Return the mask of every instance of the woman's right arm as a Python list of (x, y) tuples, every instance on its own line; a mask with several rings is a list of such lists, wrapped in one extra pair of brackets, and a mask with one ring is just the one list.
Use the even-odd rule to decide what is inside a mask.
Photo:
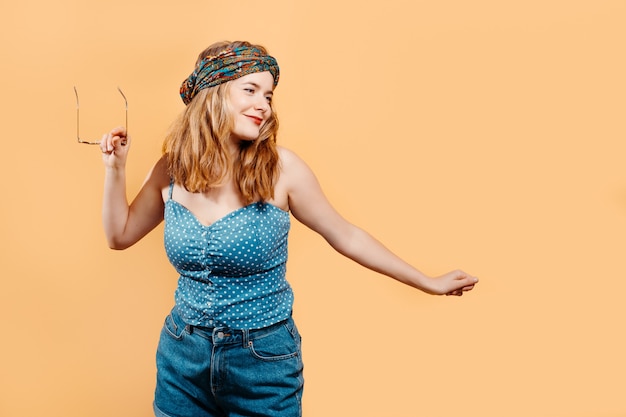
[(100, 146), (105, 167), (105, 175), (102, 218), (104, 229), (109, 247), (113, 249), (126, 249), (138, 241), (157, 226), (163, 219), (164, 204), (161, 190), (169, 185), (169, 180), (164, 157), (158, 161), (148, 175), (140, 191), (129, 206), (126, 194), (126, 173), (125, 169), (126, 161), (131, 142), (127, 136), (124, 128), (117, 128), (102, 137)]

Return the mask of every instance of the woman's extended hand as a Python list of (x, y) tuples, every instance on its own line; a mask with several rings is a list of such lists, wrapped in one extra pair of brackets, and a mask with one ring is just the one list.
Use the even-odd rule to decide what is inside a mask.
[(104, 134), (100, 142), (100, 148), (102, 152), (103, 161), (106, 167), (112, 168), (125, 167), (126, 160), (130, 145), (130, 139), (127, 135), (126, 129), (123, 127), (116, 127), (106, 134)]
[(478, 281), (478, 278), (472, 276), (460, 270), (455, 270), (435, 278), (431, 278), (427, 292), (437, 295), (462, 296), (464, 292), (472, 290)]

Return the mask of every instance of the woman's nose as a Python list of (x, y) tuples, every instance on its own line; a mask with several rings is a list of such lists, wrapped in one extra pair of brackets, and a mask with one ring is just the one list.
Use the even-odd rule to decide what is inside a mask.
[(264, 97), (260, 97), (262, 98), (258, 100), (256, 104), (256, 108), (262, 111), (266, 111), (270, 109), (270, 105), (266, 98)]

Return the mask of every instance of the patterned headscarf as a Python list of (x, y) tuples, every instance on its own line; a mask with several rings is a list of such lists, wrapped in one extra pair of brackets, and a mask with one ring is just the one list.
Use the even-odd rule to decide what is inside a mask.
[(200, 91), (206, 88), (215, 86), (241, 77), (253, 73), (267, 71), (271, 73), (274, 79), (274, 88), (278, 84), (279, 76), (279, 69), (276, 59), (253, 47), (244, 47), (233, 48), (227, 49), (221, 52), (216, 56), (205, 56), (196, 67), (193, 73), (182, 83), (180, 90), (180, 94), (183, 101), (186, 105), (190, 103), (193, 98)]

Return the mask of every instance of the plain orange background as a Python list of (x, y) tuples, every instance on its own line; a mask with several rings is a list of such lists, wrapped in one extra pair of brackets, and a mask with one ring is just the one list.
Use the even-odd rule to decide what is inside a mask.
[(129, 100), (129, 129), (134, 140), (128, 167), (128, 190), (132, 198), (159, 154), (164, 132), (183, 106), (177, 91), (201, 50), (216, 40), (244, 39), (265, 45), (280, 63), (282, 74), (275, 98), (281, 122), (279, 143), (296, 151), (314, 168), (327, 194), (339, 211), (429, 275), (460, 267), (482, 279), (475, 291), (459, 299), (427, 296), (360, 267), (335, 253), (320, 237), (293, 221), (288, 275), (296, 294), (295, 315), (305, 341), (305, 417), (382, 416), (626, 417), (623, 395), (626, 382), (624, 323), (626, 207), (626, 58), (626, 2), (620, 0), (265, 1), (251, 2), (132, 0), (84, 1), (2, 0), (0, 8), (1, 57), (0, 82), (2, 128), (0, 206), (2, 257), (0, 301), (0, 416), (150, 416), (155, 373), (154, 356), (162, 321), (172, 305), (177, 276), (165, 258), (161, 227), (128, 251), (117, 252), (107, 249), (100, 221), (103, 170), (98, 149), (75, 143), (74, 84), (81, 94), (81, 134), (91, 140), (123, 121), (123, 106), (115, 87), (121, 86)]

